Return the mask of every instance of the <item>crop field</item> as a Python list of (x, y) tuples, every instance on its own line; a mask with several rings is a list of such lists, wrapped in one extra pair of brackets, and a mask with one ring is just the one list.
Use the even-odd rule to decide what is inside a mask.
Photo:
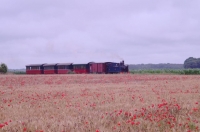
[(83, 75), (74, 74), (72, 75), (0, 75), (0, 132), (146, 132), (171, 132), (195, 132), (200, 131), (200, 75), (146, 75), (124, 74), (117, 74), (109, 75), (103, 74)]

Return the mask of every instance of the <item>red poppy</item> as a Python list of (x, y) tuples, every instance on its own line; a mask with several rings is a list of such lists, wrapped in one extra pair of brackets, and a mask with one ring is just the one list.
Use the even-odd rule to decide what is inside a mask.
[(4, 124), (0, 124), (0, 128), (3, 128), (5, 125)]

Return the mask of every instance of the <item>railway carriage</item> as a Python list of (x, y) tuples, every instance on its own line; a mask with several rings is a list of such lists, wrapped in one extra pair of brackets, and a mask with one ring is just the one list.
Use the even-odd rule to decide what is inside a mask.
[(66, 74), (73, 70), (73, 66), (72, 63), (58, 63), (57, 66), (57, 74)]
[(43, 65), (45, 64), (29, 64), (31, 65), (26, 65), (26, 74), (43, 74), (44, 72), (44, 70)]
[(89, 73), (89, 64), (73, 64), (73, 72), (79, 74), (83, 74), (86, 73), (84, 74)]
[(106, 71), (105, 63), (97, 63), (91, 62), (93, 63), (89, 63), (89, 73), (105, 73)]
[(47, 64), (43, 65), (44, 69), (44, 74), (57, 74), (57, 63), (52, 63), (54, 64)]

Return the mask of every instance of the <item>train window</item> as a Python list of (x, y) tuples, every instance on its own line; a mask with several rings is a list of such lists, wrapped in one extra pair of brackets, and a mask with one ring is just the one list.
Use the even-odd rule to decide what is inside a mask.
[(58, 66), (58, 69), (66, 69), (65, 66)]
[(71, 67), (67, 66), (66, 65), (66, 69), (69, 69)]
[(46, 70), (54, 69), (54, 66), (47, 66), (43, 68)]
[(34, 66), (30, 68), (33, 70), (38, 70), (40, 68), (36, 66)]
[[(87, 67), (84, 65), (77, 65), (72, 67), (74, 67), (74, 69), (85, 69)], [(69, 68), (70, 68), (70, 66), (66, 66)]]

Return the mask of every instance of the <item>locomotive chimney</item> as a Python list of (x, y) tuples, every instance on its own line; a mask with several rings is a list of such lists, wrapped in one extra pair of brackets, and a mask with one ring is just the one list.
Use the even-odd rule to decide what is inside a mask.
[(124, 60), (123, 60), (120, 62), (121, 66), (124, 66)]

